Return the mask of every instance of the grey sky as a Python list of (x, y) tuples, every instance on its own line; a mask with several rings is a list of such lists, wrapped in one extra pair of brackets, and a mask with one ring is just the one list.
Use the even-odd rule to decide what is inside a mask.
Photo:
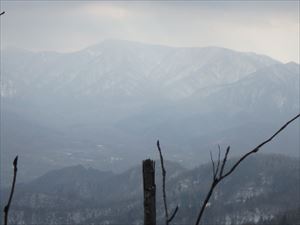
[(250, 51), (268, 55), (283, 62), (292, 61), (299, 62), (299, 1), (233, 1), (229, 2), (221, 1), (191, 1), (187, 2), (171, 1), (140, 2), (136, 1), (126, 2), (127, 1), (114, 2), (94, 1), (90, 2), (84, 1), (5, 1), (1, 0), (1, 8), (7, 12), (1, 19), (1, 48), (8, 46), (15, 46), (27, 49), (36, 50), (75, 51), (110, 38), (162, 44), (173, 46), (218, 46), (243, 51)]

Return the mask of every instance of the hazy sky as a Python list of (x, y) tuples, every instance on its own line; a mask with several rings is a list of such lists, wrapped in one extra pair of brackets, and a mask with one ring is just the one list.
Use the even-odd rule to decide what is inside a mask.
[(7, 12), (1, 19), (1, 48), (8, 46), (14, 46), (34, 50), (75, 51), (110, 38), (121, 39), (175, 46), (218, 46), (243, 51), (250, 51), (268, 55), (283, 62), (292, 61), (299, 62), (299, 1), (234, 1), (230, 2), (214, 1), (160, 1), (150, 2), (144, 1), (118, 2), (90, 1), (5, 1), (1, 0), (1, 9)]

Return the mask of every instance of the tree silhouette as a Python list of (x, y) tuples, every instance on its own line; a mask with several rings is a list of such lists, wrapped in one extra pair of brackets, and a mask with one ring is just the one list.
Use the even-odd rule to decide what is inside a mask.
[(209, 190), (201, 207), (200, 208), (195, 225), (199, 225), (207, 204), (216, 186), (224, 179), (235, 171), (235, 170), (240, 164), (243, 161), (248, 157), (253, 154), (258, 152), (263, 146), (271, 141), (291, 123), (300, 117), (300, 113), (287, 122), (269, 138), (264, 141), (248, 152), (241, 157), (228, 171), (224, 173), (224, 170), (227, 160), (230, 149), (230, 146), (228, 146), (224, 155), (222, 162), (221, 163), (220, 156), (220, 148), (219, 146), (219, 151), (217, 163), (216, 167), (213, 159), (211, 154), (211, 157), (213, 173), (213, 179)]
[[(217, 163), (216, 165), (213, 159), (211, 151), (210, 153), (213, 173), (211, 185), (207, 194), (200, 208), (195, 225), (199, 225), (207, 205), (212, 195), (214, 190), (219, 183), (224, 179), (233, 173), (240, 164), (242, 162), (248, 157), (253, 154), (257, 153), (264, 145), (270, 142), (290, 124), (300, 117), (300, 113), (295, 116), (287, 122), (271, 136), (267, 139), (246, 153), (241, 157), (238, 160), (227, 172), (224, 172), (227, 161), (230, 150), (230, 146), (228, 146), (222, 160), (221, 159), (221, 149), (218, 144), (218, 156)], [(171, 217), (169, 217), (167, 204), (167, 200), (165, 187), (166, 171), (164, 166), (164, 162), (160, 146), (159, 139), (157, 142), (157, 148), (159, 152), (161, 165), (162, 174), (163, 198), (165, 214), (165, 224), (168, 225), (174, 218), (178, 210), (178, 205), (173, 212)]]

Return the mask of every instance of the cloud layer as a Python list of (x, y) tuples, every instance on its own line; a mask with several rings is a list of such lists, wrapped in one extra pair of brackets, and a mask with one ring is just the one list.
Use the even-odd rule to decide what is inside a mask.
[(205, 1), (176, 2), (161, 1), (150, 2), (144, 1), (140, 2), (134, 1), (128, 2), (122, 1), (118, 2), (54, 1), (3, 1), (1, 8), (7, 12), (1, 19), (1, 48), (11, 45), (28, 49), (38, 50), (75, 51), (108, 38), (122, 39), (175, 46), (219, 46), (242, 51), (251, 51), (268, 55), (285, 62), (290, 61), (299, 62), (299, 1), (235, 1), (229, 2), (215, 1), (211, 2)]

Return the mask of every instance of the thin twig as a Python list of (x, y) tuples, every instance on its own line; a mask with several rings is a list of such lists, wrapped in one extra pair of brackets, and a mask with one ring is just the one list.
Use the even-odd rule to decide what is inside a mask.
[(166, 170), (165, 170), (163, 158), (160, 146), (159, 139), (157, 142), (157, 147), (159, 152), (161, 165), (162, 174), (163, 184), (162, 183), (163, 189), (163, 198), (165, 213), (165, 219), (166, 225), (168, 225), (168, 212), (167, 203), (165, 187)]
[(176, 207), (170, 218), (168, 219), (168, 223), (169, 223), (173, 220), (176, 215), (177, 212), (179, 208), (177, 205)]
[(212, 152), (210, 150), (210, 156), (212, 165), (213, 173), (213, 179), (215, 179), (215, 175), (216, 173), (214, 161), (212, 156)]
[(4, 225), (7, 225), (8, 218), (8, 214), (10, 207), (12, 199), (14, 192), (16, 179), (17, 173), (17, 168), (18, 156), (16, 156), (13, 162), (14, 172), (13, 180), (10, 194), (9, 199), (7, 204), (4, 208)]
[[(217, 175), (214, 171), (214, 178), (211, 185), (209, 190), (202, 205), (198, 214), (198, 216), (195, 225), (199, 225), (203, 214), (206, 208), (206, 206), (213, 192), (213, 191), (218, 184), (220, 182), (225, 178), (231, 174), (238, 166), (238, 165), (250, 155), (255, 153), (259, 151), (261, 147), (268, 143), (287, 127), (287, 126), (298, 118), (300, 117), (300, 114), (297, 115), (287, 122), (277, 131), (269, 138), (261, 143), (256, 147), (252, 150), (243, 155), (231, 168), (228, 172), (223, 175), (224, 168), (227, 161), (227, 159), (230, 149), (230, 145), (226, 150), (226, 152), (224, 156), (223, 161), (221, 165), (221, 169), (219, 175)], [(212, 161), (213, 163), (213, 158)]]
[(222, 164), (220, 172), (219, 177), (222, 177), (224, 168), (227, 160), (228, 155), (230, 150), (230, 146), (228, 146), (226, 150), (226, 151)]
[(221, 152), (220, 154), (221, 150), (219, 144), (218, 147), (219, 145), (218, 150), (218, 159), (217, 168), (215, 172), (216, 175), (214, 176), (216, 177), (219, 170), (220, 162), (220, 156)]
[(159, 140), (157, 140), (157, 148), (159, 152), (161, 165), (162, 175), (163, 184), (162, 182), (163, 199), (165, 212), (165, 224), (168, 225), (174, 218), (175, 217), (178, 210), (178, 206), (177, 205), (171, 217), (169, 218), (167, 203), (166, 190), (165, 186), (166, 187), (165, 183), (166, 179), (166, 171), (164, 166), (164, 162), (161, 149), (160, 146)]

